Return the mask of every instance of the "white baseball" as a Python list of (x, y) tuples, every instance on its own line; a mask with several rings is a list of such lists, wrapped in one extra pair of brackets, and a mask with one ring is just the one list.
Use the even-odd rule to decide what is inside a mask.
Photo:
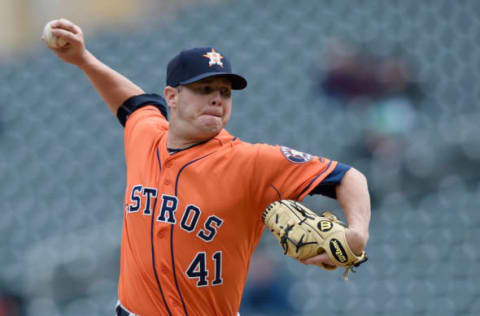
[(64, 47), (67, 43), (63, 38), (59, 37), (56, 36), (52, 34), (51, 24), (54, 22), (52, 20), (45, 25), (43, 32), (43, 38), (49, 47), (55, 48), (59, 48)]

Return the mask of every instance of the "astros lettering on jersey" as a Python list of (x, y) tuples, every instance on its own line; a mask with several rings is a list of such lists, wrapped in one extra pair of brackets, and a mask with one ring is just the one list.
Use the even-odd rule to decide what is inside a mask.
[(239, 309), (251, 255), (258, 243), (264, 228), (260, 215), (266, 206), (279, 198), (301, 200), (333, 170), (337, 163), (328, 159), (309, 155), (286, 147), (247, 143), (231, 135), (225, 130), (210, 140), (171, 155), (167, 149), (168, 123), (157, 107), (145, 106), (130, 114), (125, 127), (125, 145), (127, 172), (119, 286), (119, 300), (126, 309), (140, 315), (236, 315)]

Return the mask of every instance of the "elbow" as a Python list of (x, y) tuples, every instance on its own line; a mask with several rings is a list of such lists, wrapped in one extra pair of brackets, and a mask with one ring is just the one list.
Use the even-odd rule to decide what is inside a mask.
[(352, 167), (351, 168), (347, 173), (348, 174), (350, 174), (350, 176), (354, 177), (356, 181), (355, 182), (363, 185), (368, 188), (368, 181), (366, 176), (361, 172), (359, 170)]

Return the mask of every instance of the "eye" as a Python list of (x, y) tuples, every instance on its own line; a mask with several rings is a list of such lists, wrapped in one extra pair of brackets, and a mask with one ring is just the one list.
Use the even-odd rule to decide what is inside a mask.
[(224, 97), (230, 97), (231, 95), (231, 90), (229, 88), (225, 87), (221, 88), (220, 89), (220, 94)]
[(201, 93), (207, 95), (205, 94), (209, 94), (213, 92), (213, 88), (210, 86), (202, 86), (201, 89)]

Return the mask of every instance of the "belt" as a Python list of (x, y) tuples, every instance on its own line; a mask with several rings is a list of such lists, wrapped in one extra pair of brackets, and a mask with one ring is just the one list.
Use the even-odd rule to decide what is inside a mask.
[(129, 311), (124, 307), (121, 305), (120, 301), (117, 301), (117, 303), (115, 307), (116, 316), (139, 316)]
[[(121, 305), (120, 301), (117, 301), (116, 308), (115, 306), (116, 316), (139, 316), (129, 311), (124, 307)], [(235, 315), (240, 316), (240, 314), (239, 312)]]

